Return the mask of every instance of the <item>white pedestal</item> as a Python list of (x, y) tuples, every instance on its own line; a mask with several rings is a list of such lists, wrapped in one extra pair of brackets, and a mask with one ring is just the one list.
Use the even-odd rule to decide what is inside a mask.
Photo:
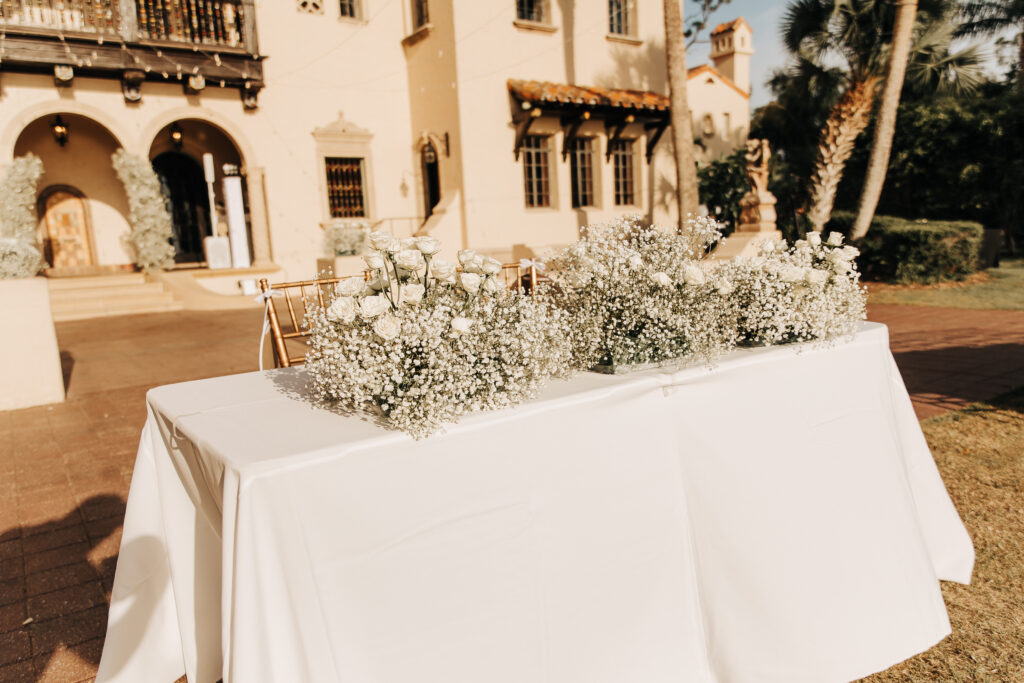
[(236, 175), (224, 177), (222, 183), (223, 193), (225, 201), (231, 248), (232, 263), (234, 268), (246, 268), (250, 267), (249, 247), (242, 190), (242, 178)]
[(209, 236), (204, 238), (203, 242), (206, 262), (209, 269), (226, 269), (232, 267), (232, 257), (230, 240), (226, 237), (217, 237)]
[(3, 312), (5, 331), (0, 337), (0, 410), (10, 410), (65, 401), (65, 391), (60, 358), (50, 306), (49, 293), (46, 279), (41, 277), (0, 280), (0, 308)]

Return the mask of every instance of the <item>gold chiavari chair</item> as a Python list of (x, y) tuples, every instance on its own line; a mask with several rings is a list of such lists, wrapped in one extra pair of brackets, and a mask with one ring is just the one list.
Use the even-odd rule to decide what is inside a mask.
[(525, 268), (522, 262), (503, 264), (500, 276), (508, 289), (517, 289), (521, 288), (525, 293), (532, 295), (534, 288), (534, 284), (538, 282), (538, 278), (544, 278), (538, 272), (536, 266), (531, 262), (529, 266)]
[[(316, 303), (321, 306), (331, 299), (331, 289), (345, 277), (326, 278), (271, 285), (266, 278), (261, 278), (259, 282), (266, 306), (266, 315), (268, 319), (275, 362), (275, 367), (288, 367), (304, 364), (306, 355), (305, 351), (309, 333), (304, 326), (307, 302), (315, 299)], [(280, 304), (275, 299), (284, 299)]]

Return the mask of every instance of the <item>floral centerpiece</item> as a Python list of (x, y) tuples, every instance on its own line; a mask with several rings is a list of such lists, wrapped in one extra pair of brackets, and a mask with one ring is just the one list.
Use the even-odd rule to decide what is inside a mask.
[(324, 236), (324, 247), (326, 255), (331, 258), (338, 256), (359, 255), (363, 253), (366, 247), (369, 231), (369, 224), (364, 221), (359, 221), (336, 219), (326, 225)]
[(709, 362), (734, 345), (736, 322), (730, 317), (734, 309), (724, 303), (730, 291), (730, 283), (701, 261), (708, 247), (721, 237), (718, 223), (708, 218), (690, 218), (683, 233), (641, 225), (638, 217), (627, 217), (615, 222), (583, 229), (582, 238), (550, 263), (550, 282), (540, 296), (566, 311), (572, 322), (569, 333), (572, 340), (574, 366), (608, 372), (616, 372), (668, 361), (701, 360)]
[(467, 412), (505, 408), (531, 398), (548, 379), (568, 373), (570, 352), (563, 330), (567, 323), (561, 311), (538, 305), (519, 291), (511, 291), (496, 279), (502, 263), (467, 250), (458, 253), (461, 267), (437, 257), (440, 241), (430, 237), (399, 239), (379, 230), (368, 237), (372, 251), (364, 256), (370, 275), (342, 280), (336, 287), (336, 296), (323, 308), (314, 308), (307, 317), (311, 333), (311, 350), (306, 359), (316, 397), (352, 410), (376, 410), (388, 424), (421, 439)]
[(859, 283), (859, 274), (854, 261), (859, 252), (852, 246), (844, 246), (842, 234), (832, 232), (825, 242), (818, 233), (812, 232), (789, 248), (783, 240), (764, 243), (758, 256), (750, 259), (737, 259), (722, 267), (722, 274), (734, 287), (731, 299), (738, 321), (740, 342), (749, 345), (768, 345), (815, 340), (830, 340), (853, 334), (859, 322), (866, 318), (866, 292)]

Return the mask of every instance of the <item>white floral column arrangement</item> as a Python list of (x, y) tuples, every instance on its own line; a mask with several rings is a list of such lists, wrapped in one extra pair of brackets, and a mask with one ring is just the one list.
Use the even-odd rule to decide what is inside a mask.
[(129, 203), (131, 231), (126, 239), (133, 249), (136, 264), (147, 272), (166, 268), (173, 264), (175, 251), (170, 241), (173, 234), (172, 220), (157, 176), (150, 163), (142, 157), (128, 153), (123, 149), (119, 149), (112, 156), (112, 162), (119, 178), (124, 186)]
[(507, 290), (495, 277), (501, 270), (501, 263), (468, 250), (458, 253), (462, 268), (436, 257), (441, 245), (434, 237), (400, 239), (380, 230), (368, 236), (372, 251), (364, 256), (371, 278), (348, 278), (337, 285), (335, 298), (324, 308), (314, 308), (307, 317), (311, 333), (311, 350), (306, 359), (315, 397), (354, 411), (375, 410), (392, 427), (420, 438), (427, 436), (466, 413), (512, 406), (534, 396), (549, 378), (568, 376), (570, 349), (563, 331), (568, 321), (562, 312), (536, 304), (520, 292)]
[(36, 196), (38, 182), (43, 172), (43, 165), (38, 156), (31, 153), (13, 160), (6, 173), (0, 188), (0, 279), (34, 277), (45, 264), (37, 246), (36, 231), (37, 227)]

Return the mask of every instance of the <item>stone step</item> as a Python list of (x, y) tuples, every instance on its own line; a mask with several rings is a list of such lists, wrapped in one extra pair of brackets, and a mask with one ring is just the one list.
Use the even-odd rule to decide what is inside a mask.
[(61, 304), (51, 306), (54, 322), (59, 322), (113, 316), (163, 312), (183, 310), (184, 304), (177, 301), (159, 301), (108, 300), (104, 301), (77, 302), (71, 305)]
[(139, 273), (125, 273), (118, 274), (78, 277), (52, 277), (47, 280), (50, 291), (63, 290), (71, 290), (102, 287), (117, 287), (136, 284), (146, 284), (145, 274)]
[(129, 297), (152, 296), (167, 296), (173, 299), (165, 289), (162, 284), (154, 282), (143, 282), (136, 284), (128, 284), (121, 286), (95, 286), (52, 290), (50, 294), (51, 301), (73, 301)]

